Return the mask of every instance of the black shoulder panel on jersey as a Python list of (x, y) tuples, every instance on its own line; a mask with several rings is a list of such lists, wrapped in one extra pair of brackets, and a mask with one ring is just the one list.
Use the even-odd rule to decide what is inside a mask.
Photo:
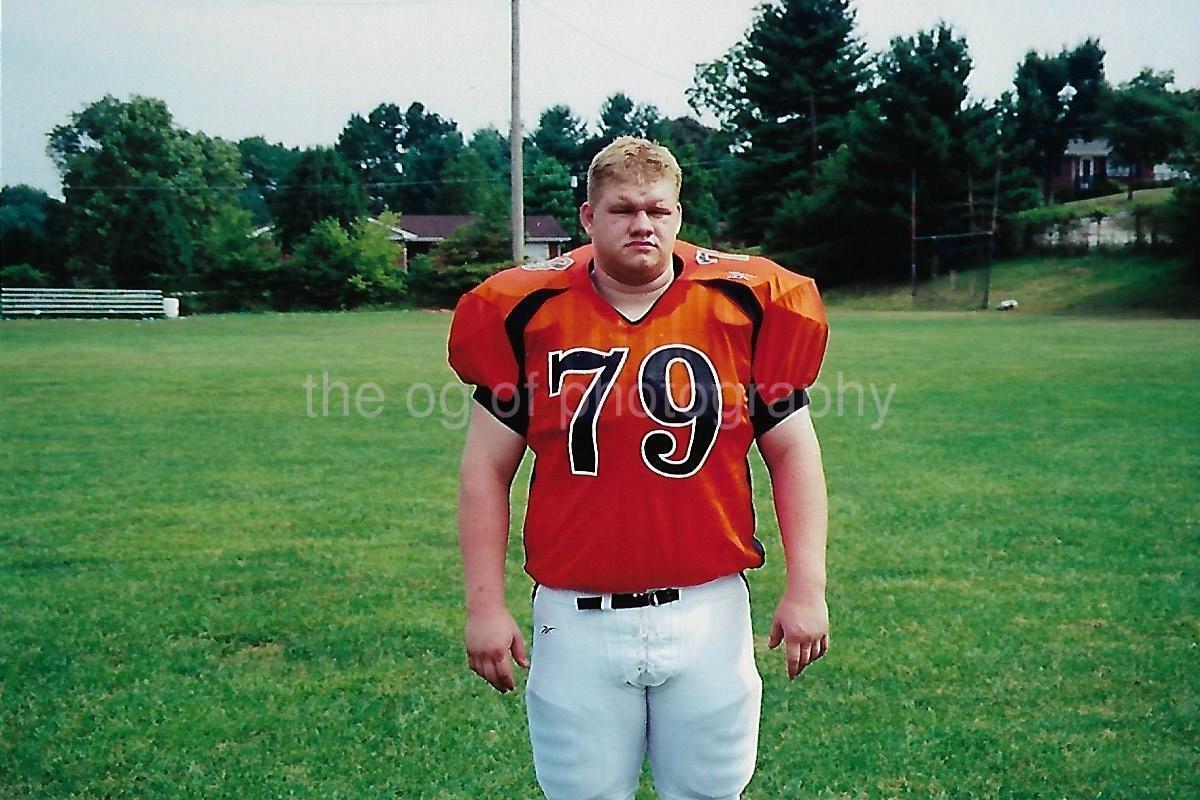
[(528, 428), (528, 403), (524, 392), (516, 392), (511, 400), (505, 401), (497, 398), (493, 392), (479, 384), (473, 394), (473, 398), (503, 424), (521, 436), (525, 436)]
[[(544, 288), (533, 291), (516, 304), (505, 319), (504, 326), (519, 372), (518, 387), (512, 403), (496, 403), (490, 392), (481, 388), (476, 391), (476, 398), (504, 424), (522, 436), (527, 434), (529, 415), (529, 391), (525, 370), (526, 351), (524, 333), (529, 322), (546, 301), (567, 290), (564, 288)], [(480, 400), (481, 391), (488, 401)]]
[(505, 319), (505, 330), (511, 346), (523, 380), (525, 352), (524, 333), (526, 327), (534, 315), (547, 300), (563, 292), (566, 288), (544, 288), (533, 291), (516, 304)]
[[(759, 563), (751, 568), (756, 569), (763, 567), (766, 562), (766, 552), (762, 543), (756, 536), (752, 536), (751, 546), (757, 554), (759, 558)], [(748, 454), (744, 461), (745, 479), (750, 492), (752, 498), (754, 493), (753, 484), (753, 476)], [(752, 526), (752, 530), (757, 530), (757, 515), (752, 502), (751, 506)], [(743, 571), (742, 577), (745, 582), (749, 592), (749, 584)]]
[(764, 403), (755, 386), (750, 386), (748, 392), (748, 401), (750, 405), (750, 416), (752, 425), (754, 429), (755, 438), (759, 438), (792, 414), (808, 405), (810, 400), (806, 389), (800, 389), (771, 404)]
[(712, 279), (703, 282), (714, 287), (742, 309), (751, 320), (753, 325), (751, 342), (752, 348), (756, 346), (759, 331), (763, 320), (764, 312), (761, 302), (750, 287), (746, 284), (724, 279)]

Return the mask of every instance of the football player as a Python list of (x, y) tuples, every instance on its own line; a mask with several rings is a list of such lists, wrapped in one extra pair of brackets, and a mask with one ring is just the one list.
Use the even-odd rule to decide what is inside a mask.
[[(748, 453), (756, 444), (768, 467), (786, 561), (787, 583), (773, 618), (767, 646), (785, 645), (787, 674), (793, 678), (828, 650), (825, 562), (827, 503), (822, 465), (805, 389), (816, 379), (827, 345), (828, 324), (815, 283), (762, 258), (716, 252), (679, 241), (681, 169), (669, 150), (645, 140), (622, 136), (593, 159), (580, 218), (592, 242), (565, 256), (500, 272), (460, 299), (449, 339), (449, 362), (463, 381), (477, 386), (462, 462), (458, 519), (466, 586), (466, 649), (470, 667), (502, 693), (515, 688), (512, 661), (527, 669), (526, 703), (536, 776), (547, 798), (633, 798), (644, 758), (648, 755), (657, 791), (664, 798), (737, 798), (751, 779), (756, 758), (761, 689), (752, 643), (749, 588), (743, 571), (762, 566), (765, 552), (756, 538)], [(504, 568), (510, 520), (509, 487), (526, 448), (535, 456), (524, 527), (525, 569), (534, 582), (532, 658), (505, 601)]]

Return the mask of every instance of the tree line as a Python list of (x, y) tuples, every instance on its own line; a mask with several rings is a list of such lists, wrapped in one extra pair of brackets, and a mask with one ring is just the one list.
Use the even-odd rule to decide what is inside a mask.
[[(544, 110), (525, 141), (526, 213), (553, 215), (576, 238), (587, 164), (604, 143), (622, 134), (645, 136), (669, 145), (683, 164), (684, 238), (708, 246), (755, 248), (827, 284), (897, 280), (906, 276), (914, 196), (921, 235), (986, 232), (1019, 211), (1054, 202), (1052, 180), (1070, 140), (1107, 137), (1115, 159), (1129, 165), (1172, 161), (1191, 171), (1175, 190), (1176, 241), (1194, 254), (1200, 177), (1200, 92), (1176, 90), (1172, 74), (1146, 70), (1116, 87), (1106, 79), (1102, 44), (1093, 38), (1053, 54), (1030, 51), (1016, 67), (1012, 89), (988, 104), (970, 97), (967, 84), (973, 66), (967, 41), (946, 23), (893, 40), (883, 52), (869, 53), (858, 33), (851, 0), (780, 0), (762, 5), (742, 38), (717, 60), (699, 65), (687, 98), (696, 116), (670, 118), (621, 92), (605, 100), (593, 127), (566, 104)], [(300, 150), (254, 137), (231, 142), (180, 128), (161, 99), (105, 96), (50, 131), (48, 150), (62, 177), (63, 202), (23, 185), (0, 190), (3, 282), (73, 286), (155, 286), (194, 297), (192, 309), (337, 308), (402, 301), (445, 303), (508, 257), (509, 142), (494, 126), (465, 135), (456, 122), (412, 101), (405, 107), (388, 102), (349, 118), (333, 146)], [(388, 233), (398, 214), (476, 214), (480, 222), (459, 230), (433, 253), (400, 270)]]
[[(1172, 74), (1146, 70), (1128, 82), (1113, 87), (1104, 75), (1104, 49), (1095, 38), (1048, 55), (1030, 50), (1016, 68), (1012, 88), (990, 103), (970, 99), (967, 84), (973, 66), (967, 41), (947, 23), (894, 40), (883, 52), (869, 54), (856, 31), (854, 10), (849, 0), (793, 0), (763, 5), (746, 34), (723, 57), (700, 66), (688, 97), (694, 109), (712, 112), (733, 141), (728, 213), (731, 228), (775, 256), (828, 283), (899, 279), (908, 260), (914, 195), (919, 235), (956, 235), (992, 229), (993, 219), (1052, 201), (1052, 181), (1071, 139), (1109, 138), (1114, 158), (1126, 164), (1153, 164), (1173, 158), (1200, 178), (1200, 92), (1174, 90)], [(1196, 205), (1180, 210), (1196, 219)]]
[[(105, 96), (50, 131), (48, 150), (62, 177), (63, 202), (25, 185), (1, 190), (4, 282), (12, 284), (129, 288), (148, 285), (191, 296), (192, 309), (341, 308), (411, 299), (446, 303), (510, 254), (507, 219), (510, 172), (508, 139), (492, 126), (464, 136), (456, 123), (412, 101), (407, 108), (384, 102), (365, 115), (351, 115), (333, 147), (290, 148), (255, 135), (233, 143), (178, 127), (163, 100)], [(716, 153), (698, 151), (712, 133), (690, 118), (667, 120), (658, 110), (619, 93), (605, 100), (595, 132), (564, 104), (545, 110), (526, 141), (525, 200), (527, 214), (551, 214), (578, 239), (577, 207), (584, 200), (586, 167), (597, 151), (615, 136), (633, 134), (667, 141), (682, 158), (715, 160)], [(389, 229), (400, 222), (396, 214), (478, 214), (480, 221), (457, 231), (428, 258), (415, 260), (407, 271), (400, 269)], [(720, 223), (711, 185), (699, 165), (683, 193), (691, 213), (685, 236), (709, 242)]]

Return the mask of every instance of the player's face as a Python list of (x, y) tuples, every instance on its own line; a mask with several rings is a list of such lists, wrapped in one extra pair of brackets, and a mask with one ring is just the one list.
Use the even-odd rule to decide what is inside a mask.
[(581, 207), (580, 219), (593, 244), (596, 266), (621, 283), (637, 286), (654, 280), (670, 267), (674, 245), (681, 223), (681, 209), (672, 179), (666, 178), (652, 183), (611, 182), (603, 186), (596, 197)]

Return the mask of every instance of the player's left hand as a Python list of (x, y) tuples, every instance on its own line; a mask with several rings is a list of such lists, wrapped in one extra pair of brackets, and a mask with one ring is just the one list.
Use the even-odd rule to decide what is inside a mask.
[(775, 649), (781, 643), (785, 643), (788, 677), (793, 679), (812, 663), (823, 656), (828, 649), (829, 631), (829, 618), (827, 605), (823, 595), (796, 599), (785, 594), (779, 603), (772, 624), (768, 645), (768, 649)]

